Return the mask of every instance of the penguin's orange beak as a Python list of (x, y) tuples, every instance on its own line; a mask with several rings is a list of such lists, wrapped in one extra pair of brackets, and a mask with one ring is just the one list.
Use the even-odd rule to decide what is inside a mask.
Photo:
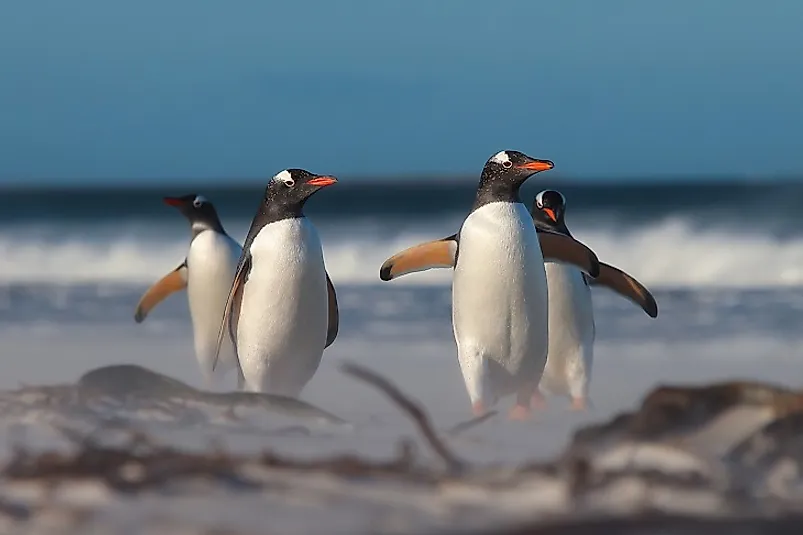
[(516, 166), (520, 169), (524, 169), (538, 172), (552, 169), (554, 166), (553, 162), (546, 160), (535, 160), (535, 159), (518, 166)]
[(307, 183), (313, 186), (323, 187), (331, 185), (337, 183), (337, 179), (332, 176), (320, 176), (309, 180)]
[(544, 207), (543, 209), (542, 207), (542, 211), (547, 214), (547, 215), (553, 222), (557, 222), (557, 220), (555, 212), (550, 208), (548, 208)]
[(172, 197), (164, 197), (163, 199), (164, 203), (170, 206), (177, 207), (183, 205), (183, 201), (181, 199)]

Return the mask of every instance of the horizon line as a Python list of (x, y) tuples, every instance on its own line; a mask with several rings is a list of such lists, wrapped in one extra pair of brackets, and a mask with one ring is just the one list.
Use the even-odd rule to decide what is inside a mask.
[[(196, 177), (175, 176), (156, 178), (139, 178), (121, 177), (89, 180), (81, 178), (43, 179), (20, 179), (9, 181), (0, 180), (0, 191), (41, 190), (71, 190), (94, 189), (102, 190), (125, 189), (148, 189), (167, 184), (175, 185), (199, 183), (222, 189), (236, 189), (264, 185), (270, 177), (256, 177), (240, 176), (235, 178), (229, 177)], [(737, 175), (726, 173), (711, 173), (703, 175), (687, 174), (683, 175), (663, 174), (646, 175), (592, 176), (566, 176), (557, 174), (543, 174), (541, 180), (557, 179), (568, 186), (574, 185), (629, 186), (637, 185), (648, 186), (658, 186), (692, 184), (701, 185), (727, 182), (748, 184), (769, 182), (778, 183), (800, 182), (803, 177), (803, 173), (789, 173), (770, 175)], [(478, 175), (463, 173), (435, 174), (418, 173), (414, 174), (385, 175), (381, 179), (376, 175), (360, 174), (351, 176), (341, 173), (339, 177), (348, 177), (348, 181), (341, 183), (342, 186), (348, 186), (358, 182), (361, 186), (370, 185), (399, 186), (419, 186), (429, 184), (450, 184), (478, 179)]]

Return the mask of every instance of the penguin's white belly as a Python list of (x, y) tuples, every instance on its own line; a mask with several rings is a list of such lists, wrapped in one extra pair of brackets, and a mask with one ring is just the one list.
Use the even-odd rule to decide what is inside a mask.
[(295, 218), (267, 224), (251, 243), (251, 269), (244, 286), (237, 330), (237, 350), (247, 390), (297, 396), (314, 374), (320, 362), (326, 341), (328, 318), (326, 275), (321, 244), (315, 228), (306, 218)]
[(548, 338), (547, 321), (547, 290), (542, 253), (533, 221), (522, 203), (497, 202), (483, 206), (469, 215), (461, 229), (457, 261), (453, 281), (453, 324), (461, 368), (472, 403), (479, 401), (493, 403), (500, 397), (510, 393), (525, 381), (538, 383), (546, 360)]
[(595, 331), (591, 293), (584, 281), (582, 272), (576, 268), (559, 263), (548, 262), (545, 267), (549, 292), (549, 343), (547, 363), (539, 387), (545, 393), (557, 395), (562, 394), (585, 398), (592, 370), (593, 350)]
[(202, 232), (193, 239), (187, 258), (188, 277), (187, 288), (190, 312), (192, 320), (196, 357), (209, 386), (211, 386), (216, 378), (223, 375), (235, 366), (236, 359), (233, 345), (226, 336), (221, 347), (218, 366), (212, 373), (212, 367), (219, 329), (221, 325), (224, 310), (241, 251), (240, 245), (227, 236), (211, 230), (207, 230)]

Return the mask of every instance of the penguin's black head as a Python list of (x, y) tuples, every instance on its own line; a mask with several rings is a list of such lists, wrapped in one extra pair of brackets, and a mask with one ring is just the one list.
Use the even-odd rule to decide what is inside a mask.
[(565, 198), (559, 191), (553, 190), (544, 190), (537, 194), (533, 202), (531, 209), (531, 214), (536, 227), (546, 230), (563, 234), (571, 237), (572, 235), (565, 223), (565, 216), (566, 202)]
[(553, 161), (536, 159), (517, 151), (509, 150), (499, 151), (487, 161), (483, 170), (483, 177), (487, 177), (488, 180), (492, 180), (514, 184), (521, 184), (529, 177), (539, 172), (548, 170), (554, 167)]
[(265, 201), (269, 206), (284, 207), (292, 211), (297, 210), (299, 213), (304, 204), (314, 193), (327, 186), (337, 183), (337, 179), (332, 176), (314, 174), (302, 169), (286, 169), (273, 177), (265, 190)]
[(178, 197), (164, 197), (165, 204), (176, 208), (190, 221), (194, 228), (206, 228), (218, 230), (222, 230), (218, 215), (213, 204), (203, 196), (198, 194), (189, 194)]
[(488, 160), (483, 169), (479, 187), (479, 195), (483, 203), (498, 200), (519, 202), (518, 193), (520, 186), (531, 176), (539, 172), (551, 169), (555, 166), (551, 161), (532, 158), (518, 151), (505, 150), (497, 153)]
[(537, 194), (534, 200), (531, 212), (534, 217), (539, 217), (549, 223), (555, 225), (564, 223), (564, 219), (566, 203), (565, 198), (560, 192), (553, 190), (544, 190)]

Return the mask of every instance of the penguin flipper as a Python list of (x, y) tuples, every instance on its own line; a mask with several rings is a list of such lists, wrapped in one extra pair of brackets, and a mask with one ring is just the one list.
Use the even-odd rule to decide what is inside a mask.
[(188, 277), (186, 260), (176, 268), (151, 286), (143, 295), (137, 305), (134, 318), (137, 323), (144, 321), (151, 309), (170, 295), (186, 288)]
[(647, 288), (630, 275), (615, 267), (604, 263), (600, 263), (600, 272), (598, 277), (589, 280), (589, 284), (606, 286), (617, 293), (637, 304), (652, 318), (656, 318), (658, 314), (658, 308), (656, 300)]
[(571, 264), (579, 268), (593, 277), (598, 277), (600, 270), (600, 263), (595, 253), (585, 245), (571, 237), (552, 232), (544, 231), (538, 229), (538, 236), (543, 256), (545, 261), (550, 260)]
[(380, 280), (388, 281), (409, 273), (436, 268), (449, 268), (455, 266), (458, 250), (458, 243), (457, 234), (445, 238), (417, 245), (404, 250), (386, 260), (380, 268)]
[(330, 346), (334, 341), (338, 333), (339, 327), (339, 311), (335, 289), (327, 271), (326, 275), (328, 300), (328, 323), (327, 336), (325, 348)]
[[(231, 331), (232, 325), (231, 320), (239, 318), (239, 299), (235, 296), (241, 296), (242, 292), (242, 288), (248, 276), (251, 266), (251, 260), (250, 256), (243, 250), (243, 255), (238, 263), (238, 267), (225, 305), (217, 339), (212, 365), (213, 372), (218, 362), (224, 334), (228, 331), (231, 337)], [(232, 311), (236, 303), (237, 309), (233, 319), (232, 317)], [(237, 358), (237, 367), (240, 368), (239, 358)]]

